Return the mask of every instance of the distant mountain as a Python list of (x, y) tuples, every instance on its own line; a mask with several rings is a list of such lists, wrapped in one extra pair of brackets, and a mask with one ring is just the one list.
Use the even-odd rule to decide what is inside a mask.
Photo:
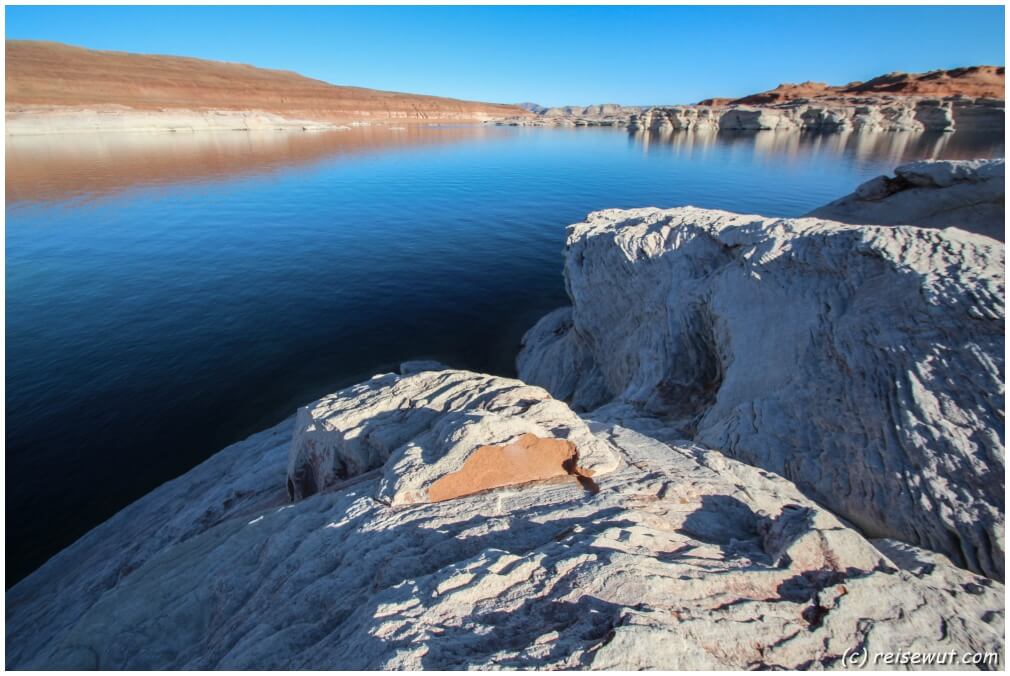
[(538, 104), (529, 102), (522, 102), (522, 103), (515, 104), (520, 108), (538, 115), (545, 113), (549, 108)]
[(507, 115), (527, 115), (525, 110), (515, 106), (334, 85), (286, 71), (265, 69), (243, 64), (219, 62), (186, 57), (147, 55), (108, 51), (98, 51), (51, 42), (8, 40), (6, 44), (6, 109), (31, 107), (78, 107), (117, 106), (146, 111), (167, 109), (206, 110), (253, 110), (302, 119), (334, 122), (364, 119), (431, 120), (479, 120)]

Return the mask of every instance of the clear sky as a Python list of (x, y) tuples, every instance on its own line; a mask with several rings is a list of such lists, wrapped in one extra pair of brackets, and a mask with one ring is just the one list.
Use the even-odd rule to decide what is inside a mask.
[(949, 7), (686, 7), (197, 7), (6, 7), (6, 38), (53, 40), (91, 48), (193, 56), (291, 70), (333, 83), (497, 102), (530, 101), (550, 105), (614, 102), (632, 105), (694, 102), (712, 96), (741, 96), (788, 82), (815, 80), (837, 84), (866, 79), (890, 71), (922, 71), (968, 65), (1004, 63), (1004, 10), (1003, 6)]

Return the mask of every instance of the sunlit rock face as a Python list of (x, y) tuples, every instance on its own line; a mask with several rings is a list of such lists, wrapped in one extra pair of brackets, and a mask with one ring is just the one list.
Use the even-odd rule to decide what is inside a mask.
[(685, 437), (795, 481), (800, 488), (872, 536), (895, 538), (941, 552), (963, 566), (999, 580), (1004, 576), (1004, 251), (999, 241), (957, 230), (845, 225), (812, 218), (783, 220), (689, 208), (601, 211), (570, 227), (565, 252), (565, 277), (573, 308), (549, 314), (527, 334), (517, 363), (522, 380), (542, 385), (592, 418), (621, 422), (655, 436)]
[(909, 224), (935, 228), (954, 227), (985, 235), (1003, 241), (1005, 234), (1005, 160), (999, 159), (962, 161), (922, 161), (896, 167), (894, 177), (879, 176), (859, 186), (853, 193), (814, 210), (808, 215), (847, 223), (888, 225)]
[[(929, 635), (929, 650), (1001, 651), (1004, 586), (950, 565), (942, 558), (893, 541), (870, 542), (800, 493), (789, 481), (688, 442), (664, 443), (614, 424), (578, 423), (563, 405), (518, 382), (473, 374), (424, 372), (411, 376), (384, 375), (323, 400), (336, 429), (353, 418), (367, 439), (369, 420), (378, 421), (377, 446), (425, 444), (425, 470), (446, 478), (455, 445), (434, 443), (439, 419), (469, 414), (485, 419), (486, 437), (503, 439), (552, 418), (570, 429), (539, 429), (583, 450), (594, 443), (615, 468), (595, 474), (593, 491), (577, 481), (535, 481), (440, 500), (391, 505), (389, 487), (422, 470), (395, 451), (376, 467), (289, 502), (283, 486), (284, 466), (304, 435), (304, 416), (234, 445), (98, 527), (7, 593), (6, 651), (8, 667), (135, 669), (415, 669), (522, 668), (664, 669), (844, 667), (843, 657), (857, 649), (916, 650)], [(407, 392), (439, 408), (423, 425), (404, 411)], [(481, 393), (456, 405), (467, 383)], [(357, 458), (364, 441), (341, 452)]]
[(951, 99), (853, 97), (849, 99), (801, 99), (773, 105), (706, 105), (651, 108), (630, 116), (627, 126), (631, 131), (648, 130), (660, 132), (678, 130), (707, 130), (718, 129), (738, 131), (778, 130), (800, 130), (834, 132), (851, 130), (863, 132), (950, 132), (959, 129), (970, 131), (991, 131), (1001, 129), (1004, 117), (1003, 101)]
[[(288, 489), (291, 499), (303, 499), (373, 469), (383, 468), (379, 498), (395, 505), (435, 501), (501, 486), (562, 477), (598, 476), (617, 468), (619, 456), (608, 444), (592, 435), (587, 425), (562, 402), (551, 397), (546, 390), (513, 380), (463, 371), (424, 371), (408, 376), (387, 374), (321, 399), (299, 411), (288, 466)], [(526, 458), (506, 461), (503, 450)], [(496, 457), (503, 462), (487, 464)]]

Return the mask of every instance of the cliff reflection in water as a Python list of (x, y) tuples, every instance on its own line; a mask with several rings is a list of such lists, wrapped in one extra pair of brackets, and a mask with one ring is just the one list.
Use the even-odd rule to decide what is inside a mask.
[(895, 166), (908, 162), (926, 159), (971, 159), (987, 157), (1003, 157), (1005, 153), (1004, 139), (999, 134), (970, 132), (939, 133), (935, 132), (857, 132), (849, 130), (836, 132), (784, 131), (759, 131), (755, 132), (719, 130), (687, 131), (678, 130), (661, 132), (644, 130), (628, 133), (630, 143), (640, 146), (644, 151), (665, 150), (689, 157), (696, 153), (700, 157), (718, 147), (720, 151), (739, 152), (742, 160), (748, 153), (755, 157), (795, 158), (822, 155), (826, 160), (833, 156), (850, 158), (860, 162), (878, 164), (882, 161)]
[(262, 174), (343, 156), (349, 157), (500, 136), (504, 131), (498, 128), (473, 125), (406, 125), (401, 127), (384, 126), (362, 127), (330, 132), (238, 131), (179, 133), (147, 133), (11, 136), (7, 138), (6, 171), (7, 203), (99, 197), (133, 187), (225, 179), (237, 176)]
[(476, 125), (408, 125), (364, 127), (321, 133), (268, 131), (258, 132), (232, 132), (104, 134), (13, 136), (7, 138), (6, 171), (7, 204), (99, 198), (135, 187), (213, 181), (262, 174), (329, 161), (450, 144), (513, 141), (536, 134), (595, 136), (628, 133), (629, 142), (645, 152), (672, 151), (679, 159), (705, 158), (714, 152), (733, 162), (750, 163), (763, 159), (780, 164), (790, 158), (829, 160), (843, 157), (857, 165), (885, 162), (893, 167), (907, 161), (935, 158), (958, 159), (1004, 156), (1004, 142), (1000, 135), (979, 133), (835, 132), (762, 131), (758, 132), (717, 131), (623, 132), (612, 129), (570, 129), (536, 130)]

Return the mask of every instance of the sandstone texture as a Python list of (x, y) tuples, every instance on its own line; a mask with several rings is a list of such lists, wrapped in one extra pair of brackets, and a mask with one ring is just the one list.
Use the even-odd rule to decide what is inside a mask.
[(870, 180), (856, 188), (855, 192), (813, 211), (808, 215), (847, 223), (890, 225), (911, 224), (938, 228), (955, 227), (985, 235), (1003, 241), (1005, 234), (1005, 160), (993, 160), (917, 162), (896, 167), (894, 177), (881, 176)]
[[(999, 241), (955, 229), (853, 226), (812, 218), (780, 220), (686, 207), (601, 211), (570, 227), (565, 252), (565, 279), (573, 306), (548, 315), (526, 335), (518, 363), (520, 379), (543, 386), (592, 419), (609, 420), (652, 434), (686, 438), (794, 481), (799, 488), (870, 535), (901, 540), (946, 554), (957, 564), (1001, 581), (1004, 575), (1004, 250)], [(923, 175), (948, 176), (946, 168), (918, 169)]]
[[(510, 480), (498, 481), (499, 485), (524, 483), (541, 478), (604, 474), (618, 467), (618, 454), (591, 434), (586, 424), (562, 402), (552, 398), (546, 390), (517, 381), (453, 370), (426, 370), (404, 379), (391, 373), (323, 398), (299, 411), (287, 474), (288, 494), (293, 499), (305, 498), (364, 472), (384, 467), (379, 497), (394, 506), (432, 501), (430, 496), (439, 481), (450, 474), (462, 473), (466, 485), (467, 462), (488, 447), (510, 447), (531, 437), (542, 440), (556, 439), (572, 444), (571, 453), (553, 458), (549, 448), (540, 447), (538, 454), (546, 457), (544, 467), (528, 467), (526, 472)], [(476, 492), (490, 486), (479, 486), (463, 492)], [(561, 466), (571, 460), (569, 470)]]
[(77, 133), (86, 130), (168, 131), (179, 128), (286, 128), (341, 124), (353, 121), (395, 120), (403, 122), (480, 121), (499, 116), (529, 114), (520, 107), (334, 85), (290, 72), (182, 57), (146, 55), (91, 50), (50, 42), (7, 40), (6, 45), (6, 134)]
[[(386, 486), (400, 473), (416, 471), (393, 455), (373, 470), (364, 462), (338, 481), (290, 502), (281, 480), (290, 458), (302, 458), (304, 414), (221, 452), (100, 526), (7, 592), (6, 665), (13, 668), (362, 669), (566, 668), (647, 669), (841, 668), (851, 650), (956, 650), (1003, 656), (1004, 586), (910, 546), (886, 540), (869, 541), (779, 477), (688, 442), (664, 443), (615, 424), (584, 422), (541, 390), (513, 381), (459, 371), (423, 372), (409, 376), (384, 375), (325, 399), (326, 417), (357, 442), (339, 456), (361, 458), (365, 448), (426, 443), (432, 468), (454, 447), (431, 434), (441, 413), (424, 414), (423, 425), (406, 398), (482, 419), (491, 437), (508, 438), (525, 426), (595, 444), (614, 468), (598, 473), (594, 492), (575, 482), (544, 481), (441, 501), (391, 506)], [(377, 408), (379, 400), (392, 395), (402, 408)], [(468, 383), (482, 394), (460, 403)], [(360, 426), (373, 417), (381, 422), (372, 433)], [(340, 425), (358, 420), (358, 437)]]

